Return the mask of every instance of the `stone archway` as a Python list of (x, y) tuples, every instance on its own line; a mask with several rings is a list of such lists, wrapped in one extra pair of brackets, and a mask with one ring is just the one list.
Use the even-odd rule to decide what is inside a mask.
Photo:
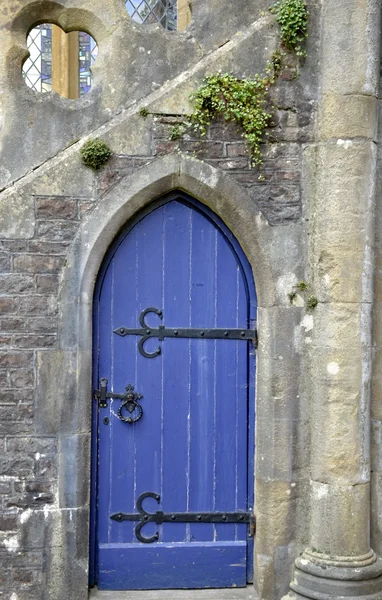
[[(114, 237), (131, 217), (155, 198), (173, 189), (180, 189), (194, 196), (220, 216), (239, 241), (252, 267), (257, 284), (259, 305), (259, 337), (257, 391), (257, 426), (256, 509), (258, 526), (256, 542), (257, 586), (270, 585), (270, 571), (275, 549), (284, 548), (294, 536), (293, 519), (296, 504), (287, 494), (291, 483), (292, 469), (290, 452), (275, 453), (272, 449), (280, 446), (280, 442), (289, 445), (294, 425), (297, 380), (294, 376), (299, 367), (297, 354), (289, 351), (282, 362), (273, 358), (277, 349), (280, 327), (291, 335), (300, 322), (300, 308), (280, 305), (284, 300), (286, 286), (293, 284), (293, 272), (297, 255), (290, 251), (293, 245), (291, 231), (285, 231), (284, 242), (290, 249), (283, 256), (273, 251), (272, 240), (275, 233), (264, 220), (256, 204), (231, 180), (210, 166), (190, 158), (169, 156), (158, 160), (124, 180), (102, 199), (91, 215), (83, 223), (71, 247), (61, 285), (58, 350), (40, 355), (38, 363), (37, 417), (41, 432), (59, 436), (59, 510), (48, 529), (47, 538), (53, 547), (46, 574), (48, 598), (72, 597), (79, 600), (87, 597), (89, 547), (88, 543), (90, 462), (92, 338), (92, 302), (94, 285), (103, 258)], [(275, 418), (271, 400), (275, 388), (283, 387), (284, 402)], [(282, 557), (289, 573), (294, 556)], [(299, 236), (298, 228), (292, 232)]]

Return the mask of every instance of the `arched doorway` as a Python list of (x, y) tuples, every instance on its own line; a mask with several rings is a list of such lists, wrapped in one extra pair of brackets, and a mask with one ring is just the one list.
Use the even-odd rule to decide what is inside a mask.
[(94, 403), (93, 434), (93, 475), (91, 581), (101, 589), (147, 589), (245, 586), (252, 578), (253, 563), (254, 383), (255, 377), (254, 334), (257, 303), (251, 268), (236, 240), (220, 219), (205, 207), (182, 192), (174, 192), (151, 204), (134, 218), (119, 236), (108, 252), (99, 274), (94, 297), (94, 389), (98, 390)]

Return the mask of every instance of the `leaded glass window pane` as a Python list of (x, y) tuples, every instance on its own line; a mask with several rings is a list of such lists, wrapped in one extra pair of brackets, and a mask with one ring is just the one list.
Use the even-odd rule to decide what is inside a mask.
[(50, 24), (43, 24), (32, 29), (27, 39), (27, 46), (31, 56), (26, 61), (23, 66), (23, 76), (26, 84), (31, 88), (38, 92), (50, 92), (52, 89), (52, 29)]
[(172, 31), (177, 29), (177, 0), (126, 0), (126, 7), (129, 14), (134, 21), (141, 24), (159, 23), (166, 29)]
[(91, 66), (94, 62), (98, 53), (98, 47), (94, 39), (88, 34), (83, 32), (79, 32), (79, 80), (80, 96), (84, 95), (90, 90), (92, 83)]

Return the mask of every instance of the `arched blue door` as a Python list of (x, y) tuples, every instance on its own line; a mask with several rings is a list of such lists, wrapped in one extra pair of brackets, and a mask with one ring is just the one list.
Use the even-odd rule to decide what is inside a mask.
[(256, 303), (250, 270), (236, 242), (223, 224), (182, 193), (175, 193), (154, 204), (121, 235), (110, 251), (99, 276), (94, 303), (94, 404), (94, 456), (95, 581), (100, 589), (146, 589), (244, 586), (251, 579), (253, 531), (250, 521), (253, 510), (254, 398), (254, 353), (253, 334)]

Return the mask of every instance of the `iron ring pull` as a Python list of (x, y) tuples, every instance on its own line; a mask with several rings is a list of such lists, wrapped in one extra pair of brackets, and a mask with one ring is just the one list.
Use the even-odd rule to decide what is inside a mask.
[[(134, 391), (134, 387), (129, 384), (126, 388), (126, 393), (121, 399), (123, 401), (118, 410), (118, 418), (122, 421), (126, 423), (131, 424), (138, 421), (142, 418), (143, 414), (143, 409), (139, 402), (143, 397), (142, 395)], [(126, 409), (131, 415), (136, 408), (139, 412), (135, 417), (131, 416), (124, 416), (123, 409)]]
[[(128, 399), (119, 406), (118, 413), (118, 418), (122, 421), (131, 424), (138, 421), (142, 418), (143, 414), (143, 409), (137, 400)], [(123, 416), (123, 409), (125, 408), (131, 413), (136, 409), (138, 410), (138, 414), (134, 417), (128, 416)], [(138, 395), (137, 398), (141, 398), (143, 396)]]
[[(126, 393), (122, 394), (110, 392), (107, 392), (107, 386), (108, 382), (107, 378), (100, 378), (100, 390), (93, 390), (94, 397), (99, 400), (99, 408), (107, 408), (107, 399), (116, 399), (121, 400), (122, 403), (119, 408), (117, 414), (118, 418), (122, 421), (129, 424), (135, 423), (141, 419), (143, 415), (143, 409), (139, 402), (143, 397), (143, 395), (136, 392), (134, 387), (130, 383), (126, 387)], [(124, 415), (122, 411), (125, 409), (132, 415), (133, 411), (138, 411), (135, 416)]]
[(159, 534), (157, 531), (152, 537), (145, 537), (140, 533), (144, 525), (150, 522), (154, 522), (159, 525), (163, 523), (163, 511), (158, 511), (155, 513), (147, 513), (142, 506), (142, 502), (146, 497), (150, 497), (156, 500), (159, 505), (160, 501), (160, 495), (152, 492), (146, 492), (141, 494), (137, 500), (136, 506), (138, 511), (142, 516), (141, 520), (138, 524), (135, 529), (135, 534), (138, 540), (143, 543), (153, 543), (159, 539)]
[[(157, 315), (162, 321), (163, 315), (162, 311), (154, 307), (149, 307), (141, 312), (139, 318), (139, 322), (142, 328), (146, 331), (146, 335), (144, 335), (138, 343), (138, 347), (140, 352), (144, 357), (149, 358), (153, 358), (161, 354), (161, 350), (160, 346), (152, 353), (147, 352), (144, 348), (145, 341), (153, 336), (149, 325), (145, 322), (145, 318), (148, 313), (153, 313)], [(159, 334), (158, 339), (163, 342), (163, 339)], [(159, 330), (164, 329), (164, 326), (159, 326)]]

